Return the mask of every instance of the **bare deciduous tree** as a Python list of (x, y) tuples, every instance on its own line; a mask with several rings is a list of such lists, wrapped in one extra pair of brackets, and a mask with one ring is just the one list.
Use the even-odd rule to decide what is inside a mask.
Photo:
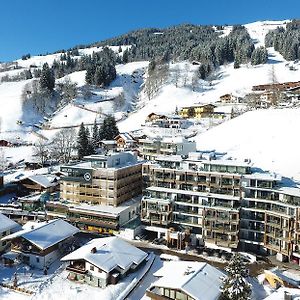
[(56, 134), (53, 140), (52, 146), (51, 149), (51, 153), (52, 157), (63, 163), (67, 163), (70, 161), (72, 153), (76, 146), (76, 130), (73, 128), (65, 128), (56, 133)]
[(49, 157), (49, 144), (45, 139), (39, 138), (37, 142), (34, 145), (34, 154), (38, 159), (38, 161), (41, 166), (44, 166), (45, 163)]

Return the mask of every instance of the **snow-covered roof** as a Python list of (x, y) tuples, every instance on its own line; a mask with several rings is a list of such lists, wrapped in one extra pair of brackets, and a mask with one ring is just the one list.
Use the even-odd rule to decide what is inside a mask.
[(140, 196), (135, 198), (134, 198), (122, 203), (122, 204), (116, 207), (107, 205), (91, 205), (83, 203), (82, 204), (70, 207), (70, 211), (78, 211), (87, 212), (91, 214), (93, 214), (93, 213), (109, 215), (113, 217), (118, 217), (121, 213), (134, 205), (138, 205), (140, 201)]
[(255, 172), (253, 173), (244, 175), (245, 178), (252, 179), (262, 180), (281, 181), (282, 177), (282, 176), (276, 173), (272, 172), (273, 173), (265, 172)]
[(265, 270), (265, 273), (272, 273), (274, 274), (284, 281), (289, 283), (290, 286), (297, 287), (299, 288), (300, 286), (300, 272), (296, 270), (290, 269), (286, 270), (284, 269), (280, 269), (277, 267), (274, 268), (270, 270)]
[(293, 196), (300, 197), (300, 189), (299, 185), (298, 187), (296, 187), (283, 186), (278, 189), (278, 191), (288, 195)]
[(158, 161), (167, 161), (178, 162), (182, 162), (183, 160), (181, 155), (158, 155), (156, 159)]
[(55, 219), (57, 220), (53, 220), (46, 222), (41, 222), (39, 223), (35, 222), (31, 222), (23, 226), (23, 230), (17, 232), (7, 236), (1, 240), (11, 240), (18, 237), (22, 237), (30, 242), (40, 249), (44, 250), (62, 241), (80, 231), (79, 229), (65, 221), (60, 219)]
[(125, 132), (123, 133), (121, 133), (115, 137), (115, 139), (120, 138), (122, 138), (125, 142), (130, 143), (135, 142), (135, 141), (131, 135), (129, 133)]
[(281, 287), (275, 291), (264, 299), (265, 300), (284, 300), (289, 298), (286, 298), (287, 295), (292, 295), (292, 298), (290, 299), (296, 300), (300, 300), (300, 289), (283, 287)]
[(53, 175), (47, 174), (49, 175), (41, 175), (37, 174), (37, 175), (30, 176), (27, 178), (34, 182), (40, 185), (45, 188), (47, 188), (56, 185), (57, 183), (56, 184), (57, 177)]
[(201, 299), (209, 300), (213, 300), (217, 299), (220, 293), (220, 287), (222, 284), (221, 278), (225, 276), (221, 271), (210, 265), (206, 263), (201, 262), (181, 261), (172, 261), (164, 263), (166, 264), (153, 275), (161, 278), (152, 285), (159, 287), (164, 287), (172, 289), (179, 289), (183, 291), (192, 297), (196, 300)]
[(3, 232), (11, 229), (16, 228), (20, 225), (4, 215), (0, 213), (0, 232)]
[(43, 187), (46, 188), (57, 185), (57, 181), (58, 177), (54, 175), (50, 174), (44, 174), (46, 175), (39, 174), (35, 174), (37, 175), (32, 175), (24, 177), (17, 178), (13, 181), (18, 182), (22, 180), (22, 181), (26, 179), (30, 180)]
[(163, 143), (170, 143), (174, 144), (185, 143), (189, 143), (188, 139), (187, 141), (183, 136), (175, 136), (177, 137), (173, 136), (175, 137), (163, 137), (162, 142)]
[(115, 145), (116, 143), (116, 141), (114, 140), (101, 140), (101, 143), (105, 145)]
[(102, 238), (94, 239), (75, 251), (67, 255), (60, 260), (64, 261), (85, 260), (97, 267), (105, 271), (105, 272), (109, 272), (118, 267), (124, 270), (129, 269), (133, 264), (138, 265), (147, 257), (147, 253), (133, 246), (119, 238), (115, 237), (108, 237)]

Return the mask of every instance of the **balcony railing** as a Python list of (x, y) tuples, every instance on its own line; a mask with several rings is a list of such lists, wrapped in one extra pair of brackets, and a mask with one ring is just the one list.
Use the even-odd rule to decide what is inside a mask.
[(85, 266), (83, 265), (73, 265), (71, 264), (67, 266), (66, 269), (66, 270), (77, 273), (82, 274), (86, 274), (87, 272), (87, 270), (85, 270)]

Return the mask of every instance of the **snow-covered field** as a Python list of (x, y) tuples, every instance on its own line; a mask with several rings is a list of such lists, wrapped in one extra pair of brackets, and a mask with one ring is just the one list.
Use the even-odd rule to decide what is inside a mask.
[(297, 136), (297, 129), (300, 128), (300, 108), (296, 109), (274, 109), (251, 111), (200, 134), (195, 138), (199, 149), (215, 149), (226, 152), (234, 158), (243, 159), (250, 158), (255, 166), (262, 168), (262, 169), (280, 173), (285, 176), (292, 177), (300, 181), (300, 161), (299, 156), (300, 142)]

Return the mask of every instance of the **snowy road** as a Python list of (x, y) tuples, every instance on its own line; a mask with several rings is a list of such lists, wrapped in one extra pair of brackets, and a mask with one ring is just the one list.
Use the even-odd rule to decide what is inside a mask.
[(145, 276), (137, 286), (134, 290), (126, 299), (131, 300), (148, 299), (144, 297), (146, 290), (156, 279), (153, 275), (155, 272), (163, 266), (163, 262), (161, 260), (157, 255), (150, 269)]

